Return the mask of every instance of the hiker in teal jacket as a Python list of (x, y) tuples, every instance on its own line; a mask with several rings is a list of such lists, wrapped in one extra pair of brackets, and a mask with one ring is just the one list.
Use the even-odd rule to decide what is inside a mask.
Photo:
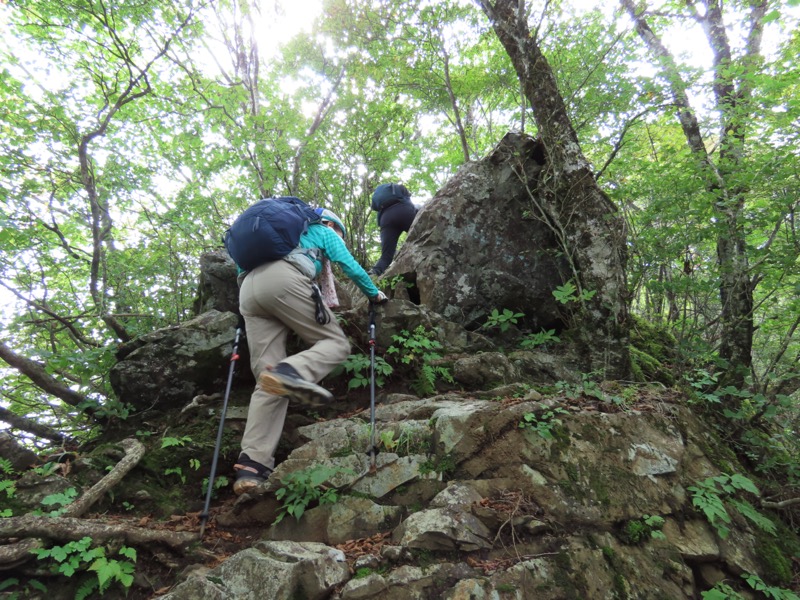
[[(350, 355), (350, 344), (330, 308), (323, 301), (323, 294), (313, 280), (327, 272), (333, 278), (327, 261), (338, 263), (345, 273), (373, 303), (386, 302), (386, 296), (378, 290), (362, 267), (355, 261), (342, 240), (346, 229), (340, 219), (330, 211), (319, 209), (323, 221), (311, 224), (299, 240), (302, 249), (283, 259), (264, 264), (246, 273), (241, 281), (239, 307), (245, 322), (252, 371), (259, 381), (251, 397), (238, 461), (234, 466), (236, 473), (234, 491), (238, 496), (265, 481), (276, 465), (274, 456), (282, 431), (289, 403), (300, 408), (318, 407), (333, 400), (332, 393), (317, 384)], [(287, 357), (286, 342), (290, 331), (294, 332), (308, 345), (307, 349)]]

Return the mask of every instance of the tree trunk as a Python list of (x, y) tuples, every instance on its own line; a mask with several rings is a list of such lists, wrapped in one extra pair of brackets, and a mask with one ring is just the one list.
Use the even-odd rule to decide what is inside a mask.
[(538, 43), (535, 32), (528, 27), (523, 0), (478, 0), (510, 58), (520, 80), (525, 96), (532, 106), (539, 136), (546, 148), (547, 164), (537, 184), (549, 200), (538, 208), (540, 215), (558, 230), (565, 255), (570, 262), (576, 287), (574, 325), (587, 353), (587, 369), (609, 378), (626, 378), (630, 372), (628, 307), (625, 275), (626, 261), (626, 226), (615, 206), (598, 185), (582, 151), (552, 70)]
[[(619, 0), (634, 23), (636, 32), (657, 60), (663, 75), (668, 82), (684, 135), (705, 179), (705, 188), (713, 197), (719, 225), (716, 248), (719, 282), (721, 336), (719, 354), (729, 365), (719, 384), (743, 387), (752, 365), (754, 291), (756, 283), (751, 274), (743, 216), (746, 190), (734, 182), (736, 173), (743, 169), (745, 136), (743, 124), (752, 116), (747, 106), (752, 90), (752, 78), (747, 77), (760, 60), (760, 49), (767, 3), (761, 0), (750, 5), (750, 25), (744, 57), (738, 61), (742, 74), (735, 68), (720, 5), (716, 2), (708, 3), (705, 15), (700, 15), (690, 6), (693, 18), (704, 27), (714, 58), (714, 81), (713, 88), (719, 121), (719, 158), (716, 164), (706, 148), (696, 114), (690, 104), (686, 90), (689, 86), (683, 79), (674, 58), (645, 20), (643, 9), (630, 0)], [(740, 77), (738, 87), (735, 77)]]

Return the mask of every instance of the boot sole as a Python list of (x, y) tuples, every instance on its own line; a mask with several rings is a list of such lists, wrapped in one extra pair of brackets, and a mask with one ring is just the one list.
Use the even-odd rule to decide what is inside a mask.
[(266, 479), (254, 478), (243, 478), (234, 482), (233, 489), (235, 495), (239, 496), (245, 493), (248, 493), (255, 489), (267, 481)]
[(293, 378), (287, 378), (273, 372), (264, 372), (259, 377), (259, 384), (262, 390), (271, 394), (288, 397), (293, 404), (305, 407), (320, 407), (328, 405), (335, 398), (329, 391), (313, 383)]

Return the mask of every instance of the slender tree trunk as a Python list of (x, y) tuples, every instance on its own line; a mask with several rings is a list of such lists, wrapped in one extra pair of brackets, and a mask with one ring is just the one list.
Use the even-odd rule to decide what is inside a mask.
[(559, 230), (564, 251), (572, 267), (579, 308), (575, 315), (576, 329), (587, 351), (587, 368), (610, 378), (626, 378), (630, 373), (628, 306), (628, 297), (625, 276), (626, 260), (626, 226), (616, 207), (597, 184), (588, 162), (582, 152), (553, 72), (540, 47), (536, 35), (528, 26), (523, 0), (478, 0), (510, 58), (519, 78), (525, 96), (532, 107), (539, 134), (547, 153), (545, 171), (536, 184), (548, 199), (547, 205), (539, 207), (545, 217)]
[(453, 111), (454, 117), (454, 124), (459, 137), (463, 157), (465, 162), (469, 162), (470, 158), (470, 151), (466, 133), (461, 116), (456, 96), (453, 90), (450, 75), (450, 56), (446, 49), (442, 48), (443, 59), (443, 63), (445, 83), (446, 87)]
[[(744, 125), (750, 118), (747, 102), (751, 96), (752, 84), (747, 76), (759, 62), (764, 17), (767, 7), (766, 0), (758, 0), (750, 6), (750, 26), (744, 58), (739, 62), (743, 72), (737, 75), (723, 19), (721, 5), (715, 0), (706, 3), (705, 15), (699, 14), (692, 3), (687, 3), (694, 19), (703, 26), (714, 57), (714, 92), (717, 111), (720, 116), (719, 157), (716, 164), (706, 148), (696, 114), (690, 105), (684, 81), (673, 57), (645, 20), (645, 10), (637, 7), (632, 0), (620, 0), (622, 6), (633, 20), (636, 31), (658, 62), (671, 90), (673, 102), (678, 109), (678, 118), (689, 146), (705, 177), (705, 187), (714, 199), (714, 208), (718, 216), (717, 248), (717, 263), (719, 271), (720, 320), (721, 328), (719, 355), (730, 365), (721, 381), (722, 385), (743, 386), (752, 366), (754, 291), (756, 282), (752, 277), (749, 263), (743, 212), (747, 190), (735, 182), (736, 175), (743, 167), (745, 138)], [(737, 76), (741, 84), (736, 85)]]

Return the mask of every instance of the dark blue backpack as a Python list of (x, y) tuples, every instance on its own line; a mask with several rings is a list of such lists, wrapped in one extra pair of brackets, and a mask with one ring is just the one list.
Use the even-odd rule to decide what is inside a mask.
[(378, 185), (372, 196), (371, 206), (373, 211), (380, 211), (396, 203), (406, 201), (410, 202), (411, 198), (411, 194), (405, 186), (401, 184), (390, 183)]
[(227, 251), (236, 264), (242, 269), (248, 271), (265, 263), (283, 258), (298, 246), (300, 237), (307, 229), (309, 224), (320, 220), (320, 216), (303, 201), (295, 197), (278, 197), (263, 199), (246, 209), (225, 233), (223, 239)]

